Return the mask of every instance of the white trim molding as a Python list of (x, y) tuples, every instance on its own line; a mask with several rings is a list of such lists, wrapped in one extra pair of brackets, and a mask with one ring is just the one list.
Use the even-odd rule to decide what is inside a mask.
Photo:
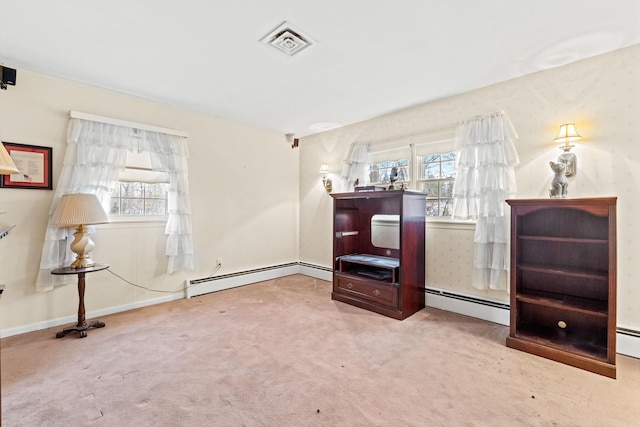
[[(178, 293), (168, 296), (91, 312), (87, 314), (87, 318), (94, 318), (184, 298), (190, 298), (195, 296), (265, 281), (296, 274), (301, 274), (328, 282), (332, 282), (332, 271), (330, 267), (302, 262), (289, 263), (229, 274), (185, 281), (184, 293)], [(454, 292), (434, 287), (425, 287), (425, 294), (426, 306), (435, 308), (507, 326), (510, 322), (509, 304)], [(640, 332), (632, 328), (619, 325), (617, 329), (617, 353), (631, 357), (640, 358)], [(75, 315), (0, 331), (1, 338), (67, 324), (75, 322), (77, 319)]]
[(166, 128), (145, 124), (122, 120), (113, 118), (74, 111), (70, 111), (69, 117), (96, 122), (115, 125), (124, 127), (155, 132), (177, 136), (185, 138), (189, 136), (187, 132)]

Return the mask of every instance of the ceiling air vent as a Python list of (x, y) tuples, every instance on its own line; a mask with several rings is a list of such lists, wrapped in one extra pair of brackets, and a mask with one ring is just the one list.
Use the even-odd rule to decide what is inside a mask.
[(303, 35), (299, 30), (295, 29), (287, 22), (283, 22), (283, 23), (260, 40), (263, 43), (289, 56), (293, 56), (313, 44), (313, 41), (307, 36)]

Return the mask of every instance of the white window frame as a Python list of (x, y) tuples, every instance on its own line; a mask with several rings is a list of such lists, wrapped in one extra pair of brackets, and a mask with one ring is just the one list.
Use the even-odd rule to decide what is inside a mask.
[[(408, 157), (409, 179), (406, 187), (411, 190), (419, 191), (419, 183), (426, 180), (420, 179), (420, 158), (430, 154), (445, 154), (454, 151), (458, 155), (454, 147), (455, 128), (443, 128), (433, 131), (397, 139), (392, 142), (384, 141), (370, 144), (368, 165), (385, 161), (396, 161), (403, 158), (398, 156), (398, 153), (406, 153)], [(464, 227), (469, 226), (475, 226), (475, 220), (457, 220), (450, 216), (426, 216), (427, 222), (437, 222), (458, 224)], [(368, 185), (375, 185), (388, 186), (390, 183), (378, 182), (368, 182)]]
[[(145, 184), (146, 183), (153, 183), (164, 178), (161, 172), (154, 172), (151, 167), (151, 162), (148, 153), (135, 153), (128, 151), (125, 170), (120, 177), (126, 179), (117, 183), (119, 187), (124, 182)], [(109, 213), (109, 217), (112, 223), (166, 223), (168, 220), (168, 212), (163, 215), (129, 215), (113, 214)], [(168, 205), (168, 194), (165, 194), (164, 203)]]

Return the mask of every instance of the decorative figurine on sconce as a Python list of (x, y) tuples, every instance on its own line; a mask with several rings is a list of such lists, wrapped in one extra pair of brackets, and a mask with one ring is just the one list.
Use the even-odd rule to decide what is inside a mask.
[(566, 177), (566, 164), (561, 162), (555, 163), (557, 162), (550, 161), (549, 163), (552, 170), (554, 174), (549, 190), (549, 194), (550, 198), (566, 198), (568, 191), (568, 181)]

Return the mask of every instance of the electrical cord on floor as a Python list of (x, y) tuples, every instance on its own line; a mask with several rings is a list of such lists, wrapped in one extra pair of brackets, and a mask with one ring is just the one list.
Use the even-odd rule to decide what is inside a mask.
[[(158, 290), (149, 288), (141, 285), (136, 284), (126, 279), (114, 272), (109, 269), (107, 269), (108, 272), (117, 277), (128, 284), (132, 286), (146, 290), (152, 292), (164, 293), (173, 294), (180, 293), (184, 292), (185, 288), (178, 290), (174, 291)], [(219, 263), (213, 270), (208, 277), (212, 277), (221, 267)], [(186, 287), (187, 288), (191, 288), (196, 286), (199, 284), (193, 284), (195, 285), (190, 285)]]

